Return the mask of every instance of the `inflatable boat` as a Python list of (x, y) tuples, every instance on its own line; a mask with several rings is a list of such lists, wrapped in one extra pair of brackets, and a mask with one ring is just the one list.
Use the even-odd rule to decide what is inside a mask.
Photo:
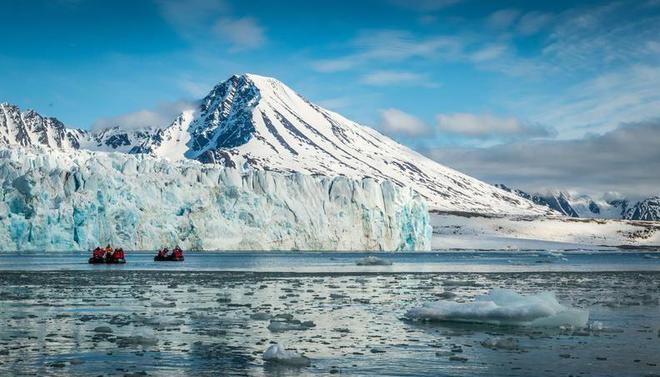
[(116, 260), (109, 258), (100, 258), (91, 257), (88, 261), (89, 264), (126, 264), (126, 259), (122, 258)]
[(177, 262), (184, 261), (184, 257), (182, 256), (178, 258), (177, 259), (174, 255), (162, 256), (158, 256), (158, 255), (154, 257), (154, 261), (173, 261)]

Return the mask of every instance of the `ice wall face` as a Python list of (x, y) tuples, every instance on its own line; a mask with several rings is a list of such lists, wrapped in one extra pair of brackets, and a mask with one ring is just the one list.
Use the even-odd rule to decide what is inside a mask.
[(262, 250), (429, 250), (431, 231), (426, 203), (414, 191), (367, 178), (359, 180), (249, 170), (245, 172), (229, 168), (220, 168), (188, 161), (175, 164), (143, 155), (110, 154), (82, 151), (48, 152), (20, 149), (2, 149), (0, 153), (1, 200), (0, 205), (0, 250), (85, 250), (100, 244), (111, 243), (128, 249), (149, 250), (178, 242), (184, 249)]

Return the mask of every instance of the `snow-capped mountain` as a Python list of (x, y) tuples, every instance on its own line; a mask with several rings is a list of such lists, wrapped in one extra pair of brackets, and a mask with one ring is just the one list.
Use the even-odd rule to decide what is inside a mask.
[(657, 196), (640, 201), (630, 208), (627, 209), (624, 213), (624, 218), (627, 219), (641, 220), (652, 221), (660, 221), (660, 197)]
[(433, 208), (482, 212), (512, 213), (531, 212), (540, 213), (544, 211), (529, 202), (439, 164), (395, 142), (372, 129), (353, 122), (338, 114), (313, 104), (279, 81), (271, 78), (248, 74), (232, 77), (213, 88), (207, 96), (201, 100), (198, 108), (181, 114), (170, 127), (164, 129), (162, 135), (143, 147), (154, 155), (176, 160), (185, 158), (194, 159), (202, 162), (269, 170), (325, 175), (342, 175), (350, 177), (371, 177), (390, 180), (399, 185), (412, 187), (425, 197)]
[(63, 123), (55, 118), (49, 117), (44, 117), (32, 110), (22, 111), (16, 106), (5, 103), (0, 103), (0, 145), (15, 146), (24, 146), (41, 145), (54, 148), (75, 149), (79, 148), (81, 140), (86, 137), (86, 132), (79, 130), (66, 128)]
[(550, 195), (530, 194), (518, 189), (513, 189), (503, 184), (495, 184), (495, 186), (501, 189), (515, 194), (521, 197), (529, 200), (538, 205), (548, 207), (557, 212), (563, 215), (573, 217), (579, 217), (579, 215), (572, 207), (565, 193), (559, 193), (556, 195)]
[(543, 194), (530, 194), (522, 190), (510, 188), (502, 184), (495, 185), (502, 189), (515, 194), (532, 201), (539, 205), (548, 207), (555, 211), (567, 216), (581, 218), (619, 219), (634, 220), (660, 221), (660, 197), (652, 197), (636, 202), (623, 199), (610, 200), (602, 199), (595, 199), (587, 195), (572, 195), (566, 192), (554, 192)]
[(0, 103), (0, 146), (12, 147), (17, 146), (24, 147), (39, 146), (66, 150), (71, 149), (82, 149), (98, 151), (132, 153), (143, 153), (141, 145), (153, 142), (152, 138), (157, 138), (162, 131), (158, 128), (148, 128), (133, 130), (124, 130), (118, 127), (113, 127), (91, 132), (73, 128), (68, 128), (60, 121), (53, 117), (45, 117), (32, 110), (22, 111), (17, 106), (6, 103)]
[(84, 149), (97, 151), (116, 152), (135, 154), (145, 152), (141, 146), (150, 143), (152, 138), (157, 138), (162, 131), (158, 128), (148, 128), (133, 130), (124, 130), (116, 126), (110, 128), (102, 129), (91, 133), (87, 133), (80, 143), (80, 149)]
[(412, 187), (425, 198), (433, 209), (487, 213), (547, 213), (547, 209), (517, 195), (498, 188), (441, 165), (401, 145), (372, 129), (356, 123), (334, 112), (322, 108), (310, 102), (276, 79), (249, 74), (234, 76), (214, 87), (207, 96), (200, 101), (198, 107), (181, 113), (171, 125), (161, 128), (125, 131), (118, 128), (90, 133), (71, 131), (81, 135), (79, 145), (70, 145), (74, 148), (131, 153), (145, 153), (175, 161), (188, 159), (234, 167), (283, 172), (299, 172), (312, 175), (345, 176), (352, 178), (372, 177), (381, 180), (388, 180), (400, 186)]

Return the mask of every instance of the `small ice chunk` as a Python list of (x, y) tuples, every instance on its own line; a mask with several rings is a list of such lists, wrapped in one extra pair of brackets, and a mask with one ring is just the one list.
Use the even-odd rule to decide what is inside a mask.
[(93, 331), (97, 333), (112, 333), (112, 329), (110, 327), (106, 326), (99, 326), (93, 329)]
[(454, 292), (446, 291), (436, 294), (437, 297), (445, 300), (450, 299), (456, 298), (457, 296)]
[(593, 331), (601, 331), (603, 330), (603, 326), (602, 322), (598, 321), (594, 321), (594, 322), (589, 323), (588, 328)]
[(139, 346), (146, 347), (151, 346), (155, 346), (159, 343), (157, 339), (139, 335), (132, 336), (120, 337), (117, 342), (119, 347), (124, 348), (124, 347)]
[(392, 265), (392, 262), (379, 257), (371, 256), (367, 256), (356, 261), (356, 265), (361, 266), (388, 266)]
[(568, 307), (559, 303), (552, 292), (542, 292), (531, 295), (523, 295), (508, 289), (495, 289), (485, 295), (479, 296), (472, 302), (462, 303), (451, 301), (439, 301), (431, 303), (425, 303), (423, 306), (411, 309), (407, 312), (406, 316), (411, 319), (438, 321), (484, 323), (498, 325), (512, 325), (542, 327), (558, 327), (562, 326), (585, 327), (589, 317), (589, 311)]
[(261, 321), (270, 320), (272, 316), (268, 313), (262, 312), (256, 312), (251, 315), (250, 316), (251, 319)]
[(273, 332), (280, 332), (292, 330), (306, 330), (314, 327), (317, 325), (312, 321), (307, 321), (301, 322), (300, 320), (292, 319), (293, 320), (286, 321), (276, 320), (272, 320), (267, 328)]
[(285, 347), (279, 344), (274, 344), (269, 347), (263, 354), (263, 361), (270, 362), (289, 366), (302, 367), (309, 366), (311, 363), (310, 359), (293, 351), (289, 351), (285, 349)]
[(519, 350), (519, 345), (517, 340), (513, 338), (509, 337), (510, 338), (488, 338), (481, 342), (481, 345), (486, 348), (494, 349), (509, 350), (513, 351), (514, 350)]

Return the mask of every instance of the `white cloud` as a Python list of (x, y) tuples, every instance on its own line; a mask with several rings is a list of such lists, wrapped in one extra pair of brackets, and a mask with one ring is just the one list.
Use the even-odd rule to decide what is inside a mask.
[(409, 32), (400, 30), (380, 30), (378, 31), (363, 32), (351, 42), (355, 47), (363, 51), (362, 55), (368, 59), (383, 59), (397, 61), (415, 57), (431, 57), (438, 53), (450, 54), (461, 48), (458, 38), (443, 36), (435, 36), (427, 38), (420, 38)]
[(200, 98), (208, 94), (211, 88), (208, 84), (190, 79), (191, 78), (183, 78), (178, 81), (179, 87), (185, 91), (194, 98)]
[(196, 107), (194, 103), (187, 101), (181, 100), (173, 102), (162, 103), (151, 109), (144, 109), (112, 117), (100, 118), (93, 123), (92, 128), (96, 130), (118, 126), (125, 129), (136, 129), (148, 127), (158, 127), (160, 128), (169, 126), (182, 111)]
[(554, 17), (551, 13), (548, 13), (532, 11), (525, 14), (519, 19), (517, 26), (517, 30), (520, 34), (525, 35), (531, 35), (535, 34), (539, 32), (543, 29), (550, 24)]
[(523, 14), (519, 9), (502, 9), (492, 13), (492, 14), (487, 17), (486, 24), (492, 28), (505, 30), (508, 29), (515, 29), (516, 32), (524, 36), (532, 35), (537, 33), (548, 26), (554, 20), (554, 15), (550, 13), (535, 11), (528, 12)]
[(492, 45), (488, 45), (484, 47), (473, 53), (470, 57), (472, 61), (477, 62), (483, 62), (493, 60), (499, 58), (507, 52), (507, 46), (503, 44), (494, 44)]
[(218, 20), (214, 25), (213, 29), (217, 36), (231, 43), (235, 51), (253, 49), (262, 46), (266, 40), (263, 29), (254, 18), (248, 17), (234, 19), (225, 17)]
[(488, 25), (494, 28), (503, 29), (508, 28), (513, 25), (520, 15), (520, 11), (516, 9), (503, 9), (494, 12), (488, 17), (486, 21)]
[(564, 140), (525, 141), (499, 145), (488, 148), (440, 148), (427, 151), (430, 156), (438, 161), (454, 168), (492, 183), (501, 183), (534, 191), (541, 191), (548, 186), (585, 193), (600, 194), (610, 191), (616, 191), (628, 196), (646, 197), (659, 194), (660, 178), (660, 149), (657, 144), (660, 139), (660, 119), (637, 123), (622, 124), (612, 131), (599, 135), (590, 134), (580, 138)]
[(580, 137), (589, 132), (605, 132), (613, 129), (621, 122), (638, 122), (660, 116), (660, 67), (644, 65), (636, 65), (615, 71), (607, 72), (593, 78), (579, 82), (560, 93), (553, 93), (549, 95), (539, 95), (508, 104), (512, 108), (524, 108), (529, 113), (534, 115), (534, 119), (540, 123), (554, 125), (564, 138), (571, 138)]
[(389, 0), (394, 4), (399, 6), (417, 11), (424, 12), (435, 11), (449, 7), (459, 3), (463, 0)]
[(351, 97), (347, 97), (343, 96), (344, 97), (338, 97), (323, 99), (315, 102), (320, 106), (324, 108), (332, 110), (336, 110), (344, 108), (353, 105), (355, 101)]
[(401, 71), (396, 71), (378, 70), (380, 71), (375, 71), (362, 76), (361, 82), (369, 85), (378, 86), (397, 85), (395, 84), (406, 85), (422, 84), (426, 86), (432, 85), (435, 86), (425, 75), (413, 72)]
[(230, 8), (224, 0), (189, 0), (185, 1), (175, 0), (155, 0), (164, 19), (171, 24), (179, 34), (194, 42), (205, 41), (210, 34), (223, 41), (230, 43), (233, 51), (248, 50), (262, 46), (266, 40), (264, 29), (254, 17), (235, 17), (231, 16)]
[(344, 71), (373, 62), (399, 62), (413, 58), (432, 58), (437, 56), (454, 57), (460, 54), (462, 50), (462, 45), (460, 39), (447, 36), (435, 36), (427, 38), (421, 38), (407, 31), (397, 30), (379, 30), (375, 31), (364, 31), (348, 43), (357, 52), (334, 58), (318, 60), (312, 63), (312, 67), (320, 72), (333, 72)]
[(185, 1), (175, 0), (155, 0), (163, 17), (181, 33), (186, 35), (190, 35), (200, 31), (199, 28), (204, 26), (227, 10), (227, 6), (224, 0), (189, 0)]
[[(623, 64), (638, 63), (645, 58), (657, 58), (654, 52), (648, 49), (649, 42), (657, 41), (660, 33), (660, 15), (637, 8), (635, 3), (616, 2), (594, 7), (571, 9), (566, 11), (559, 15), (539, 58), (560, 66), (567, 71), (590, 71), (595, 72), (615, 68), (620, 68)], [(622, 13), (632, 13), (635, 17), (621, 17)]]
[(324, 73), (328, 73), (344, 71), (351, 69), (358, 65), (360, 62), (360, 58), (356, 56), (348, 56), (346, 57), (330, 59), (323, 59), (312, 62), (312, 66), (316, 71)]
[(431, 131), (429, 126), (417, 117), (394, 108), (390, 108), (380, 111), (380, 121), (379, 128), (387, 133), (394, 134), (402, 134), (410, 136), (417, 136), (426, 134)]
[(462, 135), (467, 137), (478, 138), (485, 138), (503, 135), (512, 135), (532, 137), (545, 136), (549, 136), (549, 131), (542, 127), (525, 123), (514, 117), (501, 117), (489, 114), (478, 115), (467, 113), (454, 113), (452, 114), (439, 114), (436, 116), (437, 124), (437, 129), (442, 132)]

